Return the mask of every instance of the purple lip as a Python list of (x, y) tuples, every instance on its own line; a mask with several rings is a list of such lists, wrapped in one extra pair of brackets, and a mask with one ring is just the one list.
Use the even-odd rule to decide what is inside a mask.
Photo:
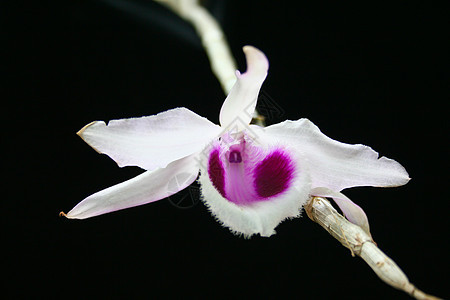
[(293, 181), (295, 172), (295, 163), (287, 151), (281, 148), (276, 148), (269, 151), (253, 145), (242, 143), (240, 147), (235, 147), (224, 151), (225, 147), (220, 141), (213, 148), (209, 155), (208, 170), (209, 177), (214, 186), (225, 199), (238, 205), (246, 205), (262, 201), (268, 201), (274, 196), (281, 194), (287, 190), (291, 185)]

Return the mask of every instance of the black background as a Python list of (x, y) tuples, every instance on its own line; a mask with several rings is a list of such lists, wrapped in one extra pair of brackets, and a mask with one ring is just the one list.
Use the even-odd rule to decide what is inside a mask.
[[(98, 155), (74, 133), (91, 121), (151, 115), (171, 108), (184, 106), (216, 123), (224, 96), (219, 84), (211, 72), (207, 58), (192, 28), (166, 10), (148, 1), (130, 1), (120, 10), (116, 5), (123, 1), (16, 2), (2, 6), (3, 54), (3, 169), (7, 176), (2, 202), (3, 270), (9, 287), (1, 293), (14, 298), (60, 296), (66, 298), (162, 298), (179, 297), (238, 298), (251, 297), (325, 299), (332, 297), (351, 299), (409, 299), (406, 295), (382, 283), (361, 259), (351, 257), (350, 253), (316, 224), (305, 217), (281, 223), (272, 238), (239, 239), (217, 223), (201, 203), (190, 209), (177, 209), (166, 200), (81, 221), (57, 217), (61, 210), (67, 211), (88, 195), (139, 174), (140, 169), (128, 167), (121, 169), (107, 156)], [(363, 188), (350, 189), (344, 193), (364, 208), (369, 218), (373, 235), (379, 246), (398, 263), (413, 283), (425, 291), (443, 297), (448, 296), (448, 159), (447, 149), (448, 51), (448, 30), (443, 8), (419, 1), (366, 5), (320, 3), (293, 5), (286, 1), (227, 1), (208, 4), (223, 26), (240, 69), (246, 70), (241, 47), (249, 43), (266, 52), (271, 65), (263, 91), (283, 112), (268, 121), (274, 123), (287, 119), (309, 118), (327, 135), (339, 141), (369, 145), (381, 154), (399, 161), (408, 171), (412, 180), (405, 186), (391, 189)]]

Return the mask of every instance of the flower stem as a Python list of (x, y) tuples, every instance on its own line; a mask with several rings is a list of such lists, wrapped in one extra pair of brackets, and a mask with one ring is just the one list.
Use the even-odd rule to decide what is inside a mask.
[(235, 72), (236, 70), (236, 64), (222, 30), (217, 22), (208, 11), (207, 9), (200, 5), (198, 0), (154, 0), (164, 5), (165, 5), (182, 18), (192, 24), (201, 39), (204, 48), (211, 64), (211, 69), (219, 81), (226, 95), (229, 93), (236, 80)]
[(350, 222), (344, 217), (336, 211), (327, 199), (320, 197), (312, 197), (304, 207), (309, 218), (321, 226), (344, 246), (351, 251), (352, 256), (359, 256), (371, 267), (381, 280), (393, 287), (403, 291), (416, 299), (431, 300), (441, 299), (440, 298), (426, 294), (418, 289), (412, 284), (411, 284), (406, 276), (396, 263), (377, 247), (376, 243), (372, 239), (362, 228)]

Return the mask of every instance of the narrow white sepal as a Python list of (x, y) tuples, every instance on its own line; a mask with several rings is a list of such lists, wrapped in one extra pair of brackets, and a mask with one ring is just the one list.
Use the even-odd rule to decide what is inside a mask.
[(75, 206), (71, 211), (64, 215), (68, 218), (75, 219), (83, 219), (111, 212), (152, 202), (163, 199), (187, 187), (197, 178), (199, 170), (197, 155), (192, 155), (170, 163), (167, 167), (145, 172), (131, 179), (98, 192), (86, 198)]
[(267, 75), (269, 64), (265, 54), (253, 46), (244, 46), (243, 50), (245, 54), (247, 63), (247, 71), (242, 74), (238, 71), (236, 71), (237, 80), (231, 90), (224, 102), (220, 112), (219, 119), (222, 128), (228, 128), (239, 131), (244, 130), (251, 120), (255, 109), (259, 92), (262, 85)]

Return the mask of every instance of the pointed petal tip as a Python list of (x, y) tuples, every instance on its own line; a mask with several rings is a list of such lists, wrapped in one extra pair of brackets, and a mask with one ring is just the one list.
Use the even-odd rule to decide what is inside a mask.
[(267, 72), (269, 67), (269, 63), (267, 58), (265, 54), (260, 50), (253, 46), (247, 45), (243, 47), (243, 51), (246, 57), (247, 65), (247, 71), (249, 71), (253, 72), (254, 69), (259, 72)]
[(397, 187), (402, 186), (408, 183), (411, 179), (411, 178), (405, 167), (395, 160), (383, 156), (379, 158), (378, 157), (378, 161), (383, 163), (390, 167), (391, 172), (386, 172), (386, 179), (392, 180), (390, 181), (392, 182), (387, 182), (386, 184), (378, 186), (381, 187)]
[(100, 122), (102, 121), (95, 121), (91, 122), (86, 125), (82, 128), (76, 133), (78, 136), (82, 137), (83, 134), (85, 130), (96, 123)]
[(79, 219), (78, 217), (74, 217), (71, 213), (71, 211), (69, 211), (66, 215), (66, 213), (62, 211), (59, 213), (59, 217), (64, 217), (68, 219)]
[[(104, 153), (89, 143), (85, 138), (84, 134), (86, 130), (96, 124), (103, 124), (103, 126), (106, 126), (106, 123), (102, 121), (94, 121), (92, 122), (91, 122), (86, 125), (76, 133), (79, 137), (80, 137), (94, 149), (97, 153), (101, 154)], [(120, 164), (119, 166), (121, 167)]]
[(406, 177), (405, 177), (403, 182), (400, 184), (396, 186), (392, 186), (394, 187), (403, 186), (401, 185), (406, 185), (412, 178), (408, 176), (410, 175), (406, 174)]
[(62, 217), (69, 218), (67, 215), (67, 214), (62, 211), (60, 212), (59, 213), (59, 217)]

